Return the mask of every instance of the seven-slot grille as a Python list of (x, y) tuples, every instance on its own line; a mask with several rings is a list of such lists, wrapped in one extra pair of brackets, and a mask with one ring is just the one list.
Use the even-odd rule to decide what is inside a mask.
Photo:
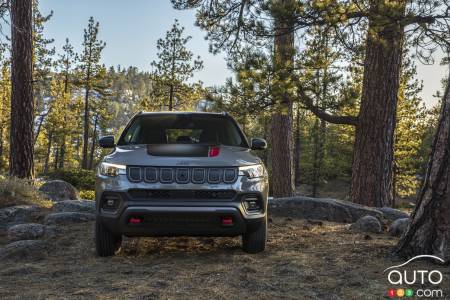
[(208, 168), (197, 168), (193, 167), (189, 168), (185, 167), (174, 168), (168, 167), (151, 167), (129, 166), (127, 168), (127, 177), (132, 182), (140, 182), (144, 181), (150, 183), (175, 183), (182, 184), (191, 183), (198, 184), (207, 183), (211, 184), (228, 183), (233, 183), (237, 180), (238, 174), (237, 168), (218, 168), (214, 167)]
[(145, 189), (130, 189), (128, 193), (132, 199), (140, 200), (141, 199), (181, 199), (204, 200), (213, 200), (211, 199), (222, 200), (233, 199), (237, 193), (232, 190), (177, 190)]

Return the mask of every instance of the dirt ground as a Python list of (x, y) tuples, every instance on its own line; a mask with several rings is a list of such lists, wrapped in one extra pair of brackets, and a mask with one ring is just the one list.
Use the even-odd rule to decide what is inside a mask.
[[(387, 289), (391, 287), (383, 270), (388, 267), (403, 262), (389, 257), (389, 252), (398, 240), (385, 234), (367, 234), (350, 232), (345, 225), (278, 218), (274, 218), (270, 224), (267, 250), (260, 254), (252, 255), (244, 253), (240, 248), (240, 238), (201, 238), (127, 239), (123, 248), (117, 256), (109, 258), (99, 258), (95, 256), (93, 240), (93, 222), (65, 227), (60, 235), (49, 242), (49, 257), (39, 261), (0, 262), (0, 299), (381, 299), (386, 298)], [(444, 280), (440, 287), (448, 297), (450, 290), (450, 268), (443, 268)], [(415, 265), (430, 269), (430, 263), (420, 262)], [(5, 242), (5, 238), (0, 236), (0, 244)]]

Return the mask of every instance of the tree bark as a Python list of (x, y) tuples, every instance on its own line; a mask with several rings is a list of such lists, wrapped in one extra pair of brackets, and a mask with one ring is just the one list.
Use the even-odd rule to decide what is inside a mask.
[(3, 134), (3, 126), (0, 126), (0, 169), (1, 167), (1, 163), (3, 155), (3, 147), (4, 143)]
[(169, 96), (169, 111), (172, 111), (173, 109), (173, 103), (174, 89), (173, 85), (170, 85)]
[(91, 169), (93, 168), (93, 164), (95, 148), (97, 135), (97, 127), (99, 115), (97, 113), (94, 120), (94, 129), (92, 139), (90, 155), (89, 164), (89, 169)]
[(89, 133), (89, 121), (90, 123), (89, 116), (90, 114), (89, 110), (89, 105), (90, 83), (90, 66), (88, 66), (87, 73), (85, 89), (84, 113), (84, 122), (83, 139), (82, 160), (82, 168), (84, 169), (88, 169), (88, 153)]
[(60, 147), (60, 152), (59, 167), (57, 168), (62, 169), (64, 168), (65, 153), (66, 149), (66, 138), (64, 135), (63, 138), (62, 143)]
[(300, 164), (301, 144), (301, 135), (300, 137), (301, 130), (300, 128), (301, 124), (300, 111), (300, 107), (297, 103), (296, 115), (296, 119), (295, 124), (296, 122), (295, 139), (295, 149), (294, 164), (295, 162), (294, 172), (295, 176), (294, 177), (294, 183), (297, 187), (300, 183)]
[(411, 217), (411, 222), (406, 232), (402, 237), (394, 251), (401, 257), (410, 257), (423, 254), (435, 255), (443, 259), (448, 263), (450, 262), (450, 80), (447, 84), (447, 86), (436, 133), (433, 143), (425, 179), (417, 203), (416, 208)]
[(54, 157), (54, 170), (57, 170), (58, 169), (59, 161), (59, 147), (56, 146)]
[[(292, 131), (292, 102), (291, 95), (283, 88), (283, 92), (275, 91), (274, 98), (277, 103), (275, 110), (272, 116), (271, 128), (272, 156), (272, 191), (274, 197), (286, 197), (293, 196), (295, 191), (294, 178), (294, 173)], [(282, 83), (288, 82), (293, 72), (295, 50), (294, 45), (294, 25), (293, 18), (287, 8), (291, 6), (293, 0), (278, 0), (279, 5), (287, 10), (284, 13), (275, 15), (275, 28), (276, 34), (274, 40), (274, 67)]]
[(11, 74), (12, 89), (11, 102), (11, 123), (10, 146), (10, 157), (9, 172), (11, 176), (16, 176), (22, 178), (33, 178), (34, 139), (33, 135), (34, 113), (33, 88), (32, 61), (32, 0), (12, 0), (10, 9), (11, 13)]
[[(371, 15), (376, 17), (369, 17), (369, 27), (367, 36), (362, 95), (360, 111), (356, 131), (352, 172), (351, 198), (353, 202), (377, 207), (386, 206), (391, 206), (393, 201), (393, 172), (392, 167), (393, 155), (394, 133), (396, 122), (396, 114), (397, 98), (401, 68), (404, 27), (386, 19), (390, 17), (402, 17), (405, 13), (405, 1), (398, 1), (395, 5), (387, 4), (379, 0), (371, 0)], [(384, 16), (380, 21), (380, 15)]]

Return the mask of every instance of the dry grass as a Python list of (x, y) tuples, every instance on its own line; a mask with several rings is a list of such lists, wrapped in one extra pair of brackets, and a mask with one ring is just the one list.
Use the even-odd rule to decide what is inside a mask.
[(52, 206), (52, 202), (39, 192), (36, 183), (33, 181), (11, 177), (0, 176), (0, 208), (16, 205), (35, 205), (46, 208), (50, 208)]
[[(385, 235), (368, 236), (348, 231), (345, 226), (328, 223), (314, 225), (306, 221), (275, 218), (269, 228), (270, 237), (266, 251), (255, 256), (242, 252), (239, 238), (200, 238), (128, 239), (119, 255), (109, 258), (99, 258), (95, 256), (92, 234), (93, 224), (88, 223), (65, 228), (63, 233), (50, 242), (52, 246), (48, 259), (37, 262), (4, 262), (0, 271), (0, 299), (380, 299), (385, 298), (386, 290), (390, 287), (382, 270), (399, 262), (389, 258), (389, 252), (398, 240)], [(450, 293), (449, 281), (444, 281), (442, 289)], [(450, 276), (448, 267), (444, 276)]]

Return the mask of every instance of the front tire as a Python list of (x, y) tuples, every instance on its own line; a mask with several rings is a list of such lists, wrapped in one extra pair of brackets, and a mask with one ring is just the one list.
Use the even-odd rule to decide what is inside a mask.
[(245, 252), (253, 254), (261, 252), (265, 250), (266, 243), (267, 239), (267, 216), (265, 216), (262, 223), (258, 228), (258, 229), (252, 232), (249, 232), (242, 235), (242, 245), (243, 249)]
[(112, 233), (97, 219), (95, 226), (95, 237), (96, 251), (98, 256), (102, 257), (113, 256), (118, 249), (120, 248), (122, 240), (122, 236), (117, 236)]

